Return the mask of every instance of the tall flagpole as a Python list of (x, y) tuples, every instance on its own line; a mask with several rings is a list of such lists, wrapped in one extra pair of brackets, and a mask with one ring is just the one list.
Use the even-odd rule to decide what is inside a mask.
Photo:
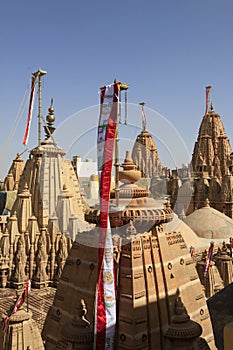
[(211, 86), (206, 86), (206, 104), (205, 117), (205, 119), (209, 111), (210, 103), (210, 94)]
[(142, 102), (138, 104), (141, 106), (142, 110), (142, 130), (145, 131), (146, 127), (146, 120), (144, 108), (145, 104), (145, 102)]
[(37, 72), (36, 72), (32, 74), (36, 77), (34, 78), (38, 78), (38, 146), (42, 145), (41, 144), (42, 136), (41, 138), (41, 133), (42, 115), (42, 80), (41, 78), (42, 76), (47, 74), (48, 73), (44, 70), (39, 69)]
[[(119, 185), (119, 165), (120, 167), (119, 160), (119, 136), (118, 127), (119, 123), (118, 114), (117, 112), (117, 125), (116, 129), (115, 146), (115, 164), (114, 162), (115, 169), (115, 193), (116, 205), (118, 208), (119, 204), (119, 190), (120, 192)], [(127, 97), (128, 84), (120, 82), (118, 82), (119, 91), (125, 91), (125, 125), (127, 122), (126, 123), (127, 114), (127, 105), (126, 107), (127, 101)], [(118, 107), (121, 108), (121, 107), (122, 106)]]
[(119, 203), (119, 166), (118, 143), (118, 136), (117, 132), (118, 124), (118, 97), (121, 89), (125, 90), (129, 87), (125, 84), (114, 81), (112, 85), (107, 85), (101, 88), (100, 103), (101, 101), (98, 129), (97, 144), (98, 168), (100, 187), (100, 219), (99, 223), (100, 231), (99, 245), (98, 264), (98, 277), (96, 293), (95, 320), (95, 339), (94, 346), (96, 350), (113, 350), (114, 346), (116, 319), (116, 301), (115, 278), (115, 272), (111, 231), (109, 216), (109, 212), (111, 180), (114, 153), (115, 151), (115, 166), (116, 172), (115, 176), (116, 182), (116, 190), (117, 206)]

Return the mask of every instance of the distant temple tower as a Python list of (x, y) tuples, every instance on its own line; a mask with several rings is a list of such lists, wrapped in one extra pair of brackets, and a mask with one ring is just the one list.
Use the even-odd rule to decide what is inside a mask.
[(233, 218), (233, 197), (232, 193), (233, 183), (233, 154), (231, 148), (230, 142), (225, 132), (223, 124), (219, 114), (216, 113), (210, 100), (210, 85), (206, 89), (206, 110), (199, 129), (197, 141), (195, 143), (191, 162), (192, 168), (190, 172), (190, 177), (192, 174), (192, 179), (182, 179), (182, 185), (179, 189), (180, 202), (182, 203), (182, 199), (186, 194), (187, 190), (184, 188), (188, 182), (192, 189), (190, 192), (190, 203), (183, 209), (187, 216), (195, 210), (204, 206), (207, 199), (210, 201), (210, 206), (224, 213), (231, 218)]
[[(88, 228), (89, 224), (84, 221), (84, 203), (81, 195), (78, 181), (70, 160), (64, 157), (66, 152), (58, 146), (54, 140), (53, 135), (55, 128), (53, 124), (55, 120), (53, 102), (52, 100), (46, 119), (47, 123), (44, 127), (45, 131), (45, 140), (41, 141), (41, 136), (38, 137), (38, 146), (31, 150), (29, 156), (19, 180), (17, 196), (12, 208), (9, 219), (0, 241), (0, 250), (2, 254), (0, 258), (0, 265), (4, 271), (0, 273), (1, 278), (0, 285), (5, 286), (7, 276), (7, 287), (21, 288), (28, 277), (32, 280), (33, 286), (39, 288), (57, 283), (73, 240), (80, 231)], [(12, 173), (16, 163), (22, 163), (18, 157), (12, 168)], [(39, 71), (34, 75), (43, 75), (44, 71)], [(42, 120), (41, 106), (39, 106), (39, 115)]]
[(133, 162), (137, 165), (138, 169), (142, 172), (142, 177), (150, 178), (156, 176), (160, 176), (162, 173), (162, 167), (161, 162), (159, 158), (158, 151), (154, 141), (150, 133), (146, 129), (146, 121), (144, 109), (144, 102), (140, 104), (142, 107), (142, 117), (143, 125), (141, 133), (138, 135), (133, 147), (132, 156)]
[[(231, 157), (231, 148), (229, 139), (226, 135), (222, 121), (219, 114), (214, 111), (212, 103), (211, 102), (210, 106), (208, 102), (207, 112), (204, 116), (202, 122), (200, 126), (197, 140), (194, 147), (192, 158), (192, 164), (194, 176), (211, 178), (214, 176), (221, 180), (224, 175), (228, 174), (229, 168), (232, 164)], [(207, 93), (210, 89), (210, 87), (207, 87)]]

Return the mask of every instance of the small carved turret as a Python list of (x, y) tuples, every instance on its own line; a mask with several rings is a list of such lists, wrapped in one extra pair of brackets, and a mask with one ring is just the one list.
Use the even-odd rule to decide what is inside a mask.
[(217, 252), (219, 253), (215, 255), (216, 263), (216, 265), (223, 280), (224, 284), (225, 287), (232, 283), (233, 279), (232, 257), (229, 254), (229, 252), (227, 246), (225, 242), (223, 242), (222, 248)]
[(24, 162), (19, 153), (18, 152), (15, 159), (14, 159), (12, 164), (9, 170), (8, 174), (5, 179), (4, 184), (4, 190), (7, 191), (18, 190), (18, 184), (22, 173), (24, 168)]
[(17, 244), (17, 249), (14, 260), (15, 268), (13, 276), (12, 285), (17, 288), (19, 288), (23, 286), (26, 280), (26, 276), (25, 272), (27, 256), (26, 257), (25, 243), (24, 234), (21, 234)]
[(223, 288), (223, 282), (216, 266), (214, 261), (212, 260), (211, 259), (210, 266), (206, 275), (207, 276), (204, 276), (204, 272), (206, 261), (207, 253), (206, 249), (202, 254), (202, 256), (201, 260), (197, 262), (197, 266), (196, 266), (199, 277), (202, 284), (204, 286), (205, 292), (206, 297), (208, 298), (212, 296)]
[(59, 348), (70, 350), (76, 349), (85, 350), (91, 350), (93, 347), (93, 330), (90, 323), (86, 318), (87, 312), (86, 304), (84, 299), (80, 299), (80, 304), (78, 308), (78, 315), (73, 318), (72, 322), (64, 325), (62, 331), (63, 336), (63, 340), (59, 343), (56, 349), (61, 349)]
[[(172, 318), (171, 323), (168, 327), (165, 332), (165, 336), (169, 341), (166, 347), (167, 350), (185, 350), (189, 349), (192, 350), (201, 348), (197, 344), (198, 339), (202, 333), (202, 328), (199, 323), (192, 321), (187, 313), (183, 304), (180, 297), (178, 296), (175, 303), (175, 314)], [(202, 349), (209, 349), (207, 342)]]
[(130, 151), (126, 151), (126, 154), (124, 162), (122, 164), (123, 171), (120, 171), (119, 174), (120, 181), (125, 183), (126, 182), (134, 183), (135, 182), (141, 178), (141, 171), (135, 169), (137, 168), (137, 167), (135, 163), (134, 164), (130, 154)]
[[(33, 350), (44, 350), (43, 342), (38, 328), (36, 322), (32, 318), (32, 313), (24, 310), (22, 305), (17, 312), (13, 313), (10, 317), (9, 323), (4, 332), (0, 331), (0, 349), (4, 349), (13, 350), (13, 349), (22, 350), (28, 349)], [(3, 323), (6, 319), (7, 315), (3, 315)], [(12, 308), (8, 314), (9, 315), (12, 310)]]

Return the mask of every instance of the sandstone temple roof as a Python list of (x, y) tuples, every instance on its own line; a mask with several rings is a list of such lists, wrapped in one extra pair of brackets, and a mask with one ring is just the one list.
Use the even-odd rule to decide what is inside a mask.
[(168, 231), (174, 230), (172, 231), (182, 232), (182, 235), (185, 242), (188, 248), (189, 247), (193, 246), (195, 247), (199, 247), (203, 246), (203, 244), (198, 236), (188, 224), (186, 224), (182, 219), (181, 221), (175, 213), (172, 221), (168, 223), (167, 228)]
[(225, 132), (223, 124), (220, 115), (215, 112), (212, 106), (207, 114), (203, 118), (200, 126), (197, 140), (194, 147), (192, 158), (192, 165), (194, 174), (198, 176), (204, 173), (208, 177), (216, 176), (220, 178), (226, 174), (227, 174), (229, 166), (231, 163), (231, 147), (230, 142)]
[(196, 210), (192, 213), (183, 219), (186, 224), (195, 232), (198, 237), (212, 240), (216, 240), (220, 241), (224, 240), (229, 241), (229, 238), (233, 236), (233, 220), (224, 214), (217, 210), (211, 207), (207, 204), (206, 206)]
[[(215, 349), (211, 323), (203, 289), (186, 243), (183, 237), (182, 228), (178, 230), (168, 229), (166, 224), (171, 221), (173, 214), (168, 202), (164, 204), (164, 208), (156, 208), (152, 198), (148, 198), (148, 191), (140, 188), (134, 184), (138, 177), (132, 162), (128, 155), (124, 163), (124, 169), (121, 174), (121, 180), (124, 180), (124, 170), (126, 174), (127, 183), (123, 183), (119, 190), (119, 207), (116, 206), (116, 199), (112, 198), (111, 205), (115, 208), (115, 212), (110, 212), (110, 221), (112, 229), (114, 249), (114, 259), (118, 276), (117, 285), (117, 328), (115, 340), (115, 349), (154, 349), (158, 350), (166, 349), (164, 342), (164, 330), (170, 323), (176, 309), (175, 305), (179, 291), (179, 295), (191, 319), (199, 324), (203, 330), (203, 336), (210, 349)], [(62, 343), (62, 349), (67, 349), (75, 343), (66, 337), (66, 344), (64, 337), (64, 329), (73, 328), (75, 319), (79, 315), (80, 301), (84, 300), (86, 307), (86, 320), (90, 323), (85, 332), (81, 323), (76, 324), (76, 343), (82, 335), (83, 342), (81, 349), (89, 349), (88, 345), (94, 333), (94, 316), (96, 285), (98, 277), (98, 254), (99, 230), (94, 229), (79, 234), (70, 251), (63, 270), (54, 300), (47, 317), (42, 334), (48, 350), (59, 349)], [(90, 208), (85, 217), (98, 226), (99, 220), (99, 213), (98, 208)], [(193, 337), (198, 337), (201, 333), (197, 331)], [(187, 329), (187, 321), (183, 326)]]

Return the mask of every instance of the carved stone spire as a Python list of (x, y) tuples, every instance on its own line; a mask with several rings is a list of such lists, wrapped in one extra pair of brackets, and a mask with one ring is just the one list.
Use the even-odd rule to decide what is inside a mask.
[(142, 130), (142, 131), (137, 137), (133, 147), (132, 156), (133, 161), (137, 166), (138, 170), (142, 171), (142, 176), (147, 178), (159, 175), (162, 175), (162, 167), (161, 163), (155, 143), (150, 133), (146, 130)]
[(12, 273), (13, 263), (13, 258), (17, 248), (17, 243), (20, 236), (20, 234), (18, 230), (18, 222), (17, 217), (15, 211), (10, 217), (7, 225), (7, 229), (9, 233), (10, 248), (9, 249), (9, 270), (8, 279), (10, 279)]
[[(31, 350), (44, 350), (44, 347), (40, 332), (36, 323), (32, 318), (32, 313), (24, 310), (22, 305), (19, 310), (15, 313), (11, 315), (8, 327), (5, 332), (0, 332), (0, 350), (6, 349), (11, 350), (15, 349), (20, 350), (30, 349)], [(7, 316), (3, 314), (3, 322)]]
[(15, 268), (13, 275), (12, 281), (11, 283), (13, 287), (18, 288), (22, 287), (24, 284), (26, 280), (26, 275), (25, 271), (26, 265), (27, 255), (26, 257), (25, 243), (24, 234), (22, 233), (17, 243), (17, 249), (14, 260)]
[(57, 279), (58, 281), (60, 277), (68, 254), (67, 243), (67, 238), (63, 233), (60, 238), (59, 245), (57, 260), (58, 267), (57, 274)]
[(228, 167), (230, 163), (231, 146), (228, 138), (226, 135), (222, 121), (220, 115), (215, 112), (212, 106), (207, 112), (202, 121), (200, 126), (197, 140), (194, 147), (192, 158), (192, 163), (193, 171), (196, 176), (202, 176), (204, 173), (207, 177), (211, 177), (214, 175), (221, 179), (227, 172)]
[(19, 224), (19, 229), (20, 233), (25, 232), (27, 231), (28, 221), (32, 214), (32, 208), (31, 197), (27, 183), (25, 183), (25, 184), (22, 191), (18, 194), (18, 200), (17, 204), (14, 205), (13, 210), (16, 211)]
[[(171, 324), (168, 327), (165, 332), (165, 337), (169, 339), (169, 345), (165, 348), (168, 350), (175, 350), (200, 349), (199, 347), (195, 347), (194, 343), (195, 343), (202, 333), (202, 328), (199, 323), (192, 321), (186, 311), (180, 297), (178, 296), (175, 302), (175, 313), (171, 320)], [(206, 346), (201, 349), (210, 349), (206, 342)]]
[(46, 235), (44, 230), (42, 230), (41, 234), (38, 241), (38, 249), (36, 253), (36, 259), (35, 257), (36, 263), (36, 269), (35, 274), (33, 278), (33, 283), (35, 287), (40, 288), (48, 285), (48, 278), (46, 270), (48, 257), (47, 251), (46, 240)]
[(58, 202), (56, 212), (58, 218), (59, 227), (60, 231), (66, 234), (68, 231), (69, 219), (71, 215), (71, 209), (70, 200), (73, 196), (69, 190), (68, 190), (66, 185), (64, 183), (63, 188), (63, 189), (61, 193), (58, 197)]
[(208, 298), (212, 296), (217, 292), (221, 290), (224, 286), (223, 287), (223, 282), (216, 266), (214, 261), (212, 260), (211, 260), (209, 269), (207, 273), (206, 277), (204, 277), (204, 271), (206, 260), (207, 255), (207, 251), (206, 250), (202, 252), (202, 256), (201, 260), (197, 262), (196, 268), (201, 282), (204, 288), (206, 298)]
[(216, 261), (216, 265), (223, 280), (224, 284), (225, 287), (232, 283), (233, 279), (232, 256), (231, 258), (230, 253), (225, 242), (224, 241), (222, 247), (220, 250), (215, 256)]
[(18, 190), (18, 184), (22, 173), (24, 168), (24, 162), (19, 153), (17, 153), (17, 155), (12, 164), (8, 172), (8, 174), (4, 182), (4, 190), (9, 191), (14, 190)]
[(82, 350), (91, 350), (93, 347), (93, 331), (90, 322), (86, 319), (87, 310), (86, 305), (84, 299), (80, 299), (80, 304), (78, 308), (78, 313), (71, 322), (65, 324), (62, 329), (63, 339), (56, 348), (56, 350), (62, 349), (73, 350), (77, 349)]

